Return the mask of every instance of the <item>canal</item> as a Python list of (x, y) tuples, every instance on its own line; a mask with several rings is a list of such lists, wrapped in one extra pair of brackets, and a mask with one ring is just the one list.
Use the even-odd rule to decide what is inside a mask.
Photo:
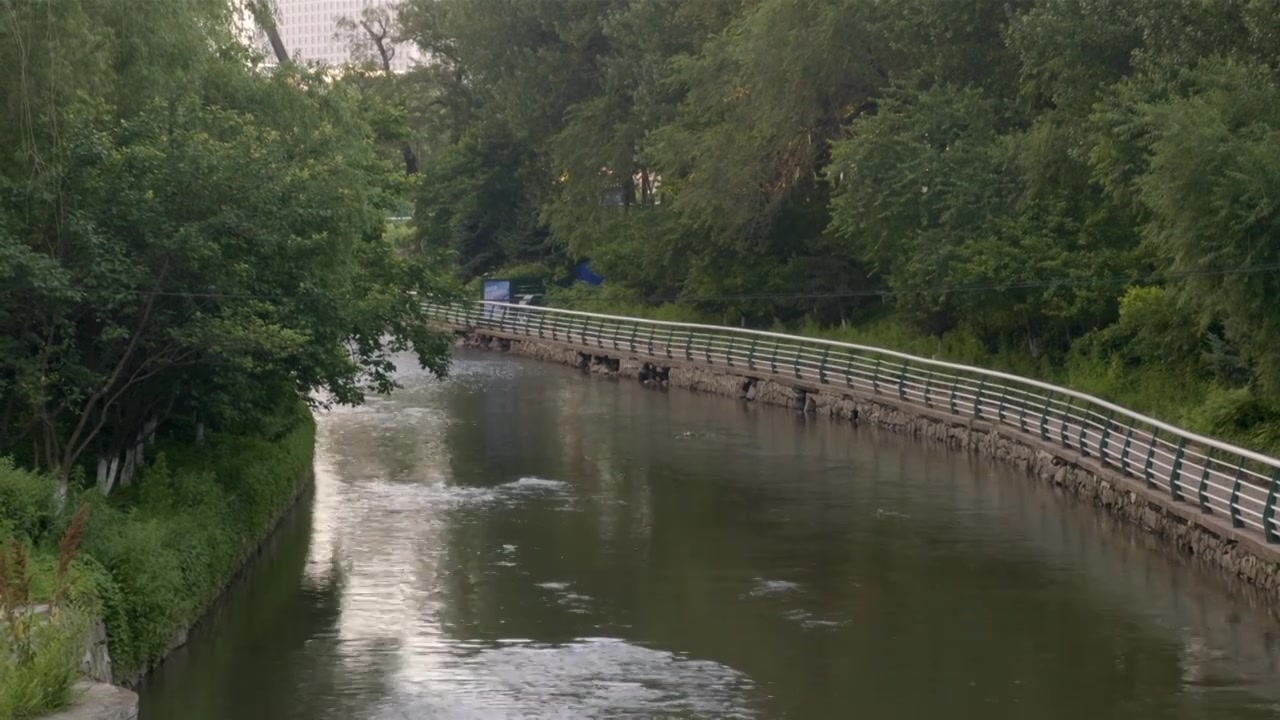
[(1153, 540), (1004, 466), (886, 433), (677, 390), (662, 392), (497, 354), (461, 354), (445, 382), (402, 366), (404, 389), (360, 408), (334, 410), (319, 417), (315, 494), (287, 520), (268, 550), (204, 625), (142, 688), (142, 720), (629, 718), (1023, 718), (1227, 719), (1280, 717), (1280, 628), (1272, 608), (1214, 572), (1153, 546)]

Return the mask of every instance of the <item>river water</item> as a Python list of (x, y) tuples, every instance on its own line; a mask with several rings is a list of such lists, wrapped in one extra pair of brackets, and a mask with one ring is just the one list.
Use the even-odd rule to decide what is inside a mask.
[(1153, 547), (1150, 539), (1003, 466), (879, 431), (677, 390), (656, 391), (497, 354), (461, 354), (451, 378), (439, 382), (402, 364), (403, 390), (359, 408), (334, 410), (319, 417), (315, 495), (288, 519), (269, 549), (204, 626), (142, 688), (142, 720), (650, 718), (1218, 719), (1280, 717), (1280, 627), (1272, 609), (1214, 572)]

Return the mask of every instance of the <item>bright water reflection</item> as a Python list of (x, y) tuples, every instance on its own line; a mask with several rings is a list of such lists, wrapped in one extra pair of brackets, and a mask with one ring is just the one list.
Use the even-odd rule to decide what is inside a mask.
[(893, 436), (678, 391), (659, 393), (500, 356), (466, 355), (446, 383), (405, 370), (405, 390), (359, 409), (336, 411), (320, 419), (314, 499), (287, 523), (275, 545), (209, 625), (147, 684), (141, 720), (263, 720), (278, 718), (902, 718), (1263, 718), (1280, 713), (1280, 663), (1275, 620), (1245, 594), (1230, 595), (1222, 578), (1151, 549), (1149, 540), (1000, 467)]

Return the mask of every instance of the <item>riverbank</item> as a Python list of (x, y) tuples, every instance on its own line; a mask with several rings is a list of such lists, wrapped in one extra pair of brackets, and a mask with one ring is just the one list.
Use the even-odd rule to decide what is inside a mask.
[[(1170, 342), (1170, 346), (1193, 348), (1189, 356), (1151, 347), (1150, 326), (1193, 327), (1197, 322), (1191, 318), (1153, 322), (1173, 302), (1159, 293), (1136, 293), (1145, 302), (1131, 303), (1115, 324), (1080, 337), (1065, 350), (1033, 354), (1025, 343), (990, 344), (963, 326), (934, 336), (923, 332), (890, 311), (870, 311), (856, 324), (825, 326), (812, 321), (756, 328), (800, 336), (870, 346), (1018, 375), (1078, 390), (1192, 431), (1273, 456), (1280, 454), (1280, 403), (1245, 382), (1228, 351), (1202, 352), (1205, 338), (1193, 337)], [(673, 322), (734, 325), (732, 318), (703, 312), (679, 303), (652, 304), (615, 298), (600, 290), (577, 288), (553, 291), (548, 302), (557, 308)]]
[(1060, 446), (1012, 428), (974, 419), (964, 419), (882, 395), (871, 398), (847, 393), (833, 394), (830, 389), (791, 379), (783, 380), (725, 372), (726, 368), (679, 362), (659, 367), (641, 358), (582, 352), (570, 345), (490, 336), (478, 333), (459, 336), (461, 346), (507, 351), (541, 360), (572, 366), (594, 374), (635, 379), (650, 384), (682, 388), (790, 408), (842, 421), (863, 422), (1011, 462), (1038, 480), (1060, 488), (1143, 529), (1177, 552), (1199, 557), (1262, 590), (1269, 598), (1280, 599), (1280, 551), (1212, 516), (1204, 515), (1189, 506), (1180, 504), (1109, 467)]
[[(86, 618), (101, 618), (110, 659), (82, 669), (90, 679), (131, 687), (187, 639), (189, 633), (245, 568), (289, 510), (310, 487), (315, 427), (309, 410), (299, 401), (256, 429), (264, 432), (256, 436), (210, 433), (201, 446), (160, 443), (136, 484), (104, 499), (91, 488), (73, 495), (67, 507), (87, 507), (79, 548), (71, 565), (71, 590), (62, 600), (68, 609)], [(0, 476), (0, 529), (31, 551), (31, 602), (47, 602), (58, 558), (56, 547), (69, 518), (53, 504), (50, 479), (11, 468)], [(48, 707), (66, 705), (66, 699), (53, 699)]]

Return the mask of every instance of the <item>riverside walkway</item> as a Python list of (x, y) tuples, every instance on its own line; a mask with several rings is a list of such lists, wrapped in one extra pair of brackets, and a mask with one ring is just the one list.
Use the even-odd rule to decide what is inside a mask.
[(1280, 561), (1280, 524), (1276, 517), (1280, 464), (1277, 459), (1188, 431), (1081, 392), (1015, 375), (915, 356), (885, 349), (762, 331), (624, 317), (540, 307), (479, 303), (428, 307), (431, 316), (443, 329), (553, 347), (589, 356), (641, 363), (665, 374), (673, 367), (694, 368), (744, 379), (747, 384), (766, 380), (810, 393), (868, 402), (1000, 434), (1053, 453), (1059, 460), (1083, 468), (1115, 484), (1117, 490), (1220, 538), (1225, 545), (1238, 543), (1262, 562)]

